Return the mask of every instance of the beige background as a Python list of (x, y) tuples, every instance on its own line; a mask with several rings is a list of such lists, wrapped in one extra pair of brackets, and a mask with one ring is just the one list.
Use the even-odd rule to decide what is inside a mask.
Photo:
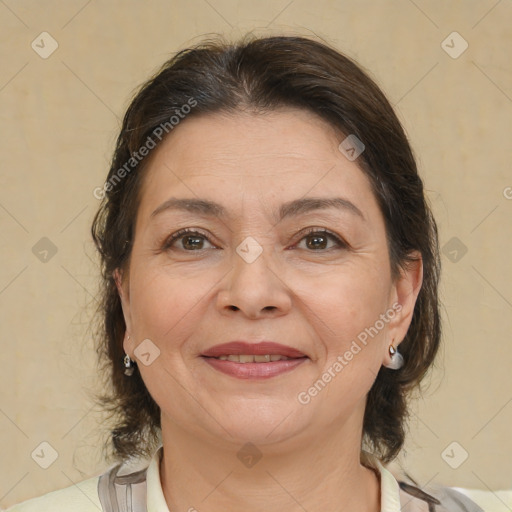
[[(403, 464), (421, 485), (433, 482), (489, 490), (512, 488), (512, 356), (510, 335), (512, 328), (512, 268), (510, 263), (512, 202), (511, 143), (512, 127), (512, 2), (490, 0), (461, 2), (409, 0), (385, 1), (278, 0), (274, 1), (192, 0), (139, 2), (115, 0), (31, 1), (0, 0), (0, 115), (2, 126), (0, 141), (0, 320), (2, 328), (0, 430), (0, 505), (5, 506), (95, 475), (106, 467), (101, 454), (101, 416), (88, 396), (97, 381), (89, 326), (98, 274), (89, 228), (98, 203), (91, 191), (103, 183), (118, 126), (133, 90), (171, 54), (210, 33), (221, 33), (233, 39), (251, 29), (260, 34), (282, 33), (316, 35), (327, 40), (368, 68), (395, 106), (413, 144), (439, 225), (443, 256), (444, 345), (430, 388), (414, 406)], [(45, 60), (32, 49), (31, 42), (44, 30), (58, 42), (58, 49)], [(58, 451), (58, 458), (46, 471), (30, 455), (44, 441)], [(470, 45), (462, 55), (453, 59), (441, 45), (454, 30)], [(31, 249), (44, 236), (57, 247), (57, 253), (42, 263)], [(454, 262), (453, 236), (468, 248), (466, 255)], [(462, 41), (452, 37), (447, 40), (451, 52), (460, 52)], [(458, 444), (444, 456), (442, 452), (455, 440)], [(463, 457), (464, 449), (470, 456), (456, 469)]]

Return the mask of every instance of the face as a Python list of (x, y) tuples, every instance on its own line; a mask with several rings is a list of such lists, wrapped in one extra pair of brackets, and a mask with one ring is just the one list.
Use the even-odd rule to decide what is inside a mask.
[[(214, 114), (190, 118), (181, 123), (151, 156), (141, 194), (129, 270), (116, 274), (129, 340), (125, 338), (124, 349), (136, 362), (147, 387), (162, 411), (162, 427), (176, 425), (194, 435), (222, 442), (265, 444), (290, 440), (309, 441), (322, 432), (339, 431), (341, 427), (361, 428), (365, 398), (382, 364), (389, 361), (388, 346), (394, 341), (395, 348), (406, 334), (421, 281), (421, 264), (392, 281), (384, 221), (366, 175), (337, 148), (344, 137), (312, 113), (300, 110), (286, 109), (266, 114)], [(243, 340), (250, 346), (229, 346), (205, 355), (213, 346)], [(274, 362), (272, 357), (286, 353), (291, 358)], [(262, 357), (241, 359), (255, 362), (239, 362), (239, 354)], [(288, 348), (265, 344), (255, 347), (259, 342), (274, 342)], [(188, 205), (170, 200), (190, 199)]]

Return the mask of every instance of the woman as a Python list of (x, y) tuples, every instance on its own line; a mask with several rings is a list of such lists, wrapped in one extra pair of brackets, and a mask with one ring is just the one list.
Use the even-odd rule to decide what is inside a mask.
[[(439, 272), (437, 232), (407, 139), (388, 101), (369, 77), (352, 61), (322, 43), (299, 37), (248, 38), (236, 44), (210, 41), (178, 53), (141, 89), (127, 110), (106, 184), (94, 192), (103, 201), (91, 229), (103, 263), (102, 348), (109, 365), (114, 392), (103, 400), (118, 420), (111, 437), (114, 454), (123, 463), (77, 488), (65, 489), (28, 502), (11, 510), (198, 511), (365, 511), (370, 512), (482, 510), (452, 488), (421, 489), (397, 480), (383, 465), (395, 458), (403, 445), (408, 396), (426, 374), (439, 350), (440, 326), (437, 291)], [(134, 469), (127, 463), (145, 454), (152, 457), (148, 468)]]

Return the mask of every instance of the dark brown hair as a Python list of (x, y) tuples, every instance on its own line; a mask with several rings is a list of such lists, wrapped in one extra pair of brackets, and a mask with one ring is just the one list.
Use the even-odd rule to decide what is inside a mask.
[(137, 369), (132, 377), (124, 376), (123, 369), (125, 323), (113, 275), (115, 268), (128, 269), (144, 166), (148, 158), (140, 158), (141, 147), (158, 144), (160, 131), (170, 134), (183, 117), (216, 112), (236, 112), (242, 109), (265, 112), (288, 106), (305, 109), (321, 117), (345, 135), (355, 135), (366, 147), (356, 161), (370, 180), (385, 222), (393, 279), (413, 260), (412, 251), (420, 251), (423, 262), (423, 284), (417, 299), (410, 328), (400, 347), (406, 364), (399, 370), (381, 368), (368, 395), (363, 428), (363, 439), (367, 447), (385, 462), (393, 460), (404, 443), (408, 396), (413, 388), (417, 387), (434, 360), (440, 341), (440, 319), (438, 299), (438, 286), (440, 267), (436, 224), (427, 203), (414, 158), (406, 136), (390, 104), (376, 84), (351, 60), (326, 44), (304, 37), (246, 37), (235, 44), (221, 40), (209, 40), (179, 52), (162, 66), (155, 76), (141, 87), (126, 111), (105, 186), (101, 190), (102, 203), (92, 225), (92, 235), (100, 254), (103, 275), (99, 331), (99, 353), (107, 371), (111, 392), (104, 395), (102, 401), (117, 422), (111, 432), (113, 455), (120, 459), (150, 454), (160, 439), (160, 410), (148, 392)]

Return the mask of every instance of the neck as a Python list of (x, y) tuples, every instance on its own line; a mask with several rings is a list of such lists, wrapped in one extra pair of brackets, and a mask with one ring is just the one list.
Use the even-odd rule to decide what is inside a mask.
[(352, 424), (335, 425), (329, 430), (323, 430), (321, 435), (299, 440), (288, 440), (279, 443), (260, 445), (256, 448), (246, 447), (247, 459), (240, 454), (240, 449), (245, 443), (233, 443), (221, 440), (206, 440), (194, 435), (162, 416), (162, 436), (164, 449), (160, 469), (162, 487), (170, 512), (218, 512), (228, 510), (279, 512), (286, 510), (317, 512), (328, 510), (350, 512), (380, 512), (380, 480), (376, 473), (360, 463), (360, 439), (349, 433), (357, 431)]

